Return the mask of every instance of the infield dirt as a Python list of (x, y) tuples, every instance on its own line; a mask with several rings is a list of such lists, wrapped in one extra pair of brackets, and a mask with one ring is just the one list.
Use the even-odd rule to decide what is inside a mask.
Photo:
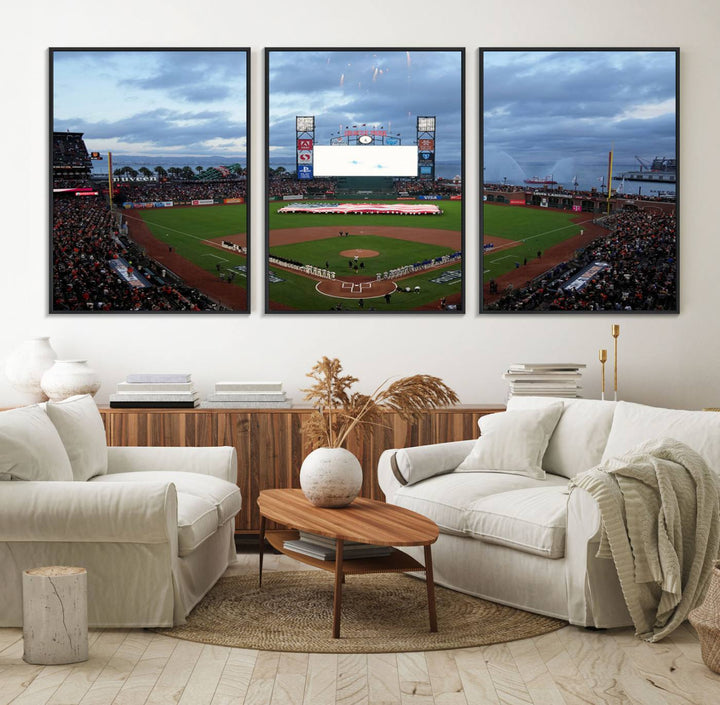
[(221, 280), (216, 276), (177, 254), (174, 250), (170, 251), (167, 243), (157, 240), (152, 234), (149, 228), (142, 218), (142, 214), (134, 210), (130, 210), (126, 220), (128, 224), (129, 236), (133, 241), (142, 246), (150, 257), (161, 264), (181, 278), (189, 286), (195, 288), (233, 310), (243, 312), (248, 311), (247, 292), (240, 287)]

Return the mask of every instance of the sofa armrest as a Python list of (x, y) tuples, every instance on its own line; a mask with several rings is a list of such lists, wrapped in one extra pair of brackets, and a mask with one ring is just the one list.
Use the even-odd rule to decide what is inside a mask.
[(434, 476), (453, 471), (467, 456), (475, 445), (475, 440), (468, 440), (418, 446), (402, 449), (391, 449), (382, 453), (378, 465), (378, 481), (389, 502), (392, 495), (402, 486), (415, 483)]
[(191, 472), (213, 476), (237, 484), (237, 454), (235, 448), (230, 446), (214, 447), (140, 447), (108, 446), (108, 474), (141, 471), (162, 471)]
[(5, 481), (0, 484), (0, 542), (98, 542), (151, 544), (166, 543), (177, 544), (177, 496), (175, 487), (171, 482), (131, 483), (91, 483), (81, 482)]
[(601, 527), (601, 518), (599, 506), (593, 497), (585, 489), (575, 487), (571, 489), (568, 502), (567, 533), (581, 539), (585, 543), (598, 543), (600, 539)]

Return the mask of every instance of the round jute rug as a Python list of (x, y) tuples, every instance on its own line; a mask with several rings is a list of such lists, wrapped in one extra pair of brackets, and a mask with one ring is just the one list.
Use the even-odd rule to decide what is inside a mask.
[(349, 575), (343, 587), (340, 639), (331, 638), (333, 594), (333, 575), (322, 571), (294, 571), (290, 572), (265, 572), (262, 586), (259, 590), (257, 574), (223, 577), (190, 614), (186, 624), (169, 629), (155, 629), (159, 633), (181, 639), (211, 644), (282, 652), (361, 653), (426, 651), (484, 645), (532, 637), (561, 628), (566, 622), (500, 605), (436, 586), (438, 633), (430, 633), (425, 582), (400, 574)]

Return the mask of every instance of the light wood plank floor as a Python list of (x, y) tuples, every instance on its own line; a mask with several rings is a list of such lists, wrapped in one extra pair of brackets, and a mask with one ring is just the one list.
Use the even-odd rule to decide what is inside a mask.
[[(649, 644), (636, 639), (630, 629), (597, 632), (569, 627), (536, 638), (490, 646), (437, 652), (357, 655), (289, 654), (227, 648), (176, 640), (143, 630), (91, 630), (89, 661), (77, 665), (44, 667), (23, 663), (21, 629), (0, 629), (0, 705), (146, 705), (584, 705), (629, 703), (633, 705), (720, 705), (720, 677), (703, 665), (696, 633), (686, 624), (660, 644)], [(272, 555), (265, 557), (265, 570), (308, 569), (287, 557)], [(228, 570), (229, 575), (256, 571), (257, 555), (240, 553), (238, 564)]]

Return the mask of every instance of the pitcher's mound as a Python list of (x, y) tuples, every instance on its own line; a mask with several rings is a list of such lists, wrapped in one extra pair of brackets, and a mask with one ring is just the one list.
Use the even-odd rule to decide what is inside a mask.
[(366, 249), (349, 249), (340, 252), (339, 254), (345, 257), (350, 257), (369, 258), (378, 256), (380, 254), (378, 251)]

